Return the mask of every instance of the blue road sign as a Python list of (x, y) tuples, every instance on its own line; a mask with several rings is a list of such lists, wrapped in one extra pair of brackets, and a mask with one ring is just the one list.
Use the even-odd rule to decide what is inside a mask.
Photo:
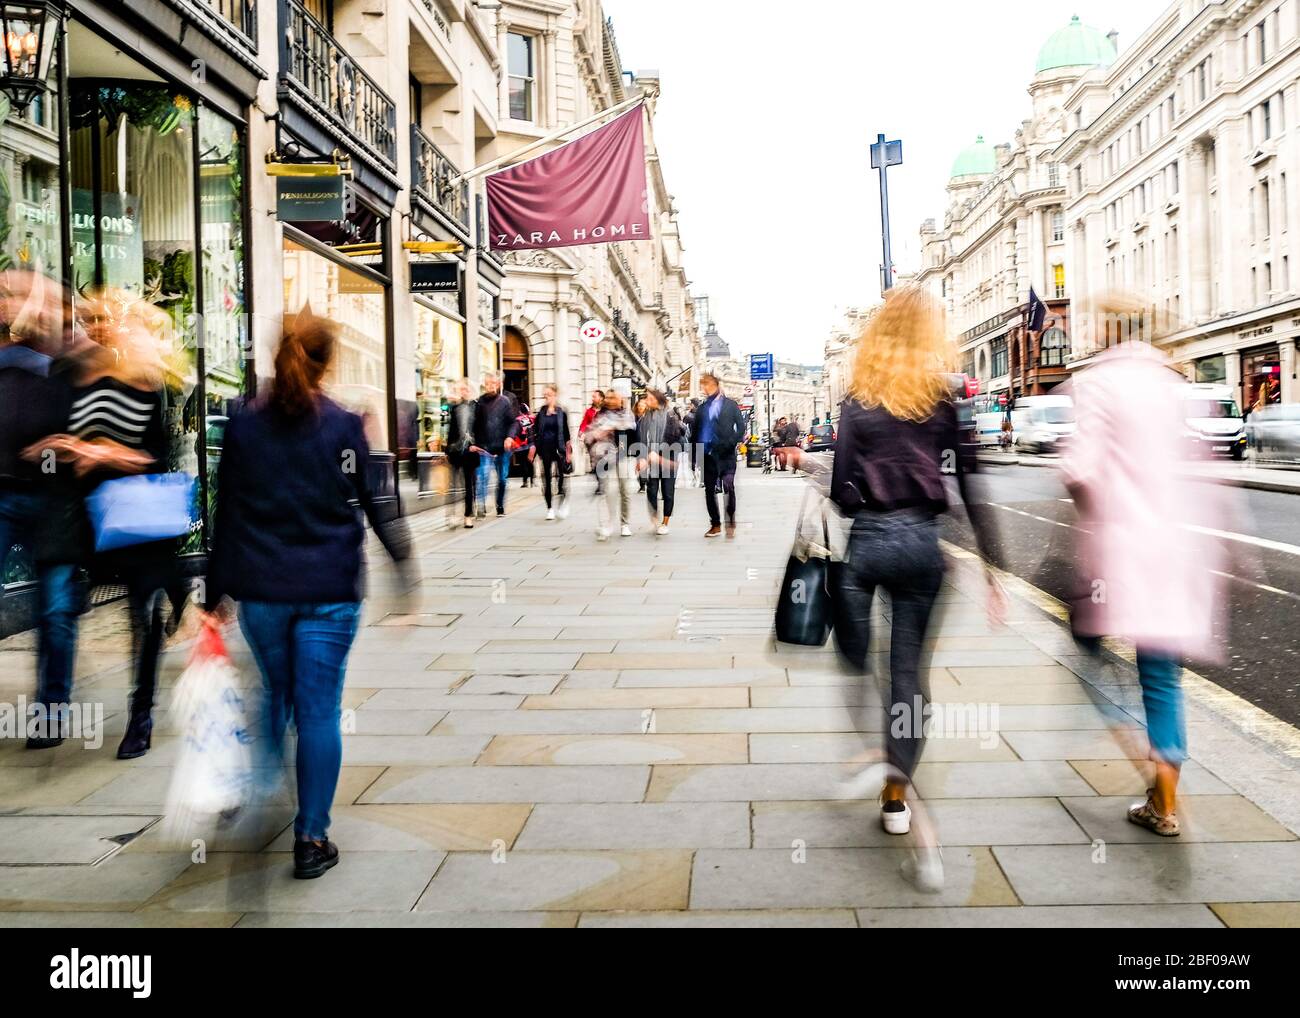
[(768, 380), (774, 378), (774, 356), (770, 353), (764, 354), (750, 354), (750, 377), (751, 381)]

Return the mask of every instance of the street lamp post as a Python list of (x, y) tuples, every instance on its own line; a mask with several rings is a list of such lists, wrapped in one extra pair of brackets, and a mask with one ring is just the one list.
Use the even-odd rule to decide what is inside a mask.
[(890, 230), (887, 179), (887, 167), (897, 165), (901, 165), (903, 161), (901, 140), (887, 141), (884, 134), (878, 134), (877, 141), (870, 146), (871, 168), (878, 170), (880, 191), (883, 260), (882, 271), (882, 293), (892, 287), (894, 281), (890, 239)]
[(37, 94), (47, 89), (50, 69), (65, 11), (63, 0), (1, 0), (0, 5), (0, 91), (8, 96), (15, 111), (22, 111)]

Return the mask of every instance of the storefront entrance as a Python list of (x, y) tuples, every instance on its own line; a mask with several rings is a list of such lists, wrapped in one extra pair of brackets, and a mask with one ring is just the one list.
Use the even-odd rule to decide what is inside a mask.
[(1248, 412), (1281, 402), (1281, 364), (1278, 346), (1273, 346), (1241, 354), (1241, 363), (1243, 410)]
[(523, 334), (513, 327), (506, 327), (501, 351), (502, 357), (503, 385), (505, 390), (513, 393), (521, 405), (531, 403), (529, 345)]

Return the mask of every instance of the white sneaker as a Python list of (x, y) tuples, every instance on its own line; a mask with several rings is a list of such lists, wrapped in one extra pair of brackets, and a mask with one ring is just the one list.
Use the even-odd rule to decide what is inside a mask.
[(556, 518), (556, 512), (554, 508), (548, 508), (547, 510), (545, 519), (548, 521), (554, 521)]
[(569, 508), (567, 498), (561, 500), (558, 511), (558, 516), (561, 520), (566, 519), (569, 515)]
[(610, 532), (607, 528), (602, 527), (597, 530), (597, 540), (602, 542), (608, 539)]
[(945, 885), (945, 875), (942, 858), (942, 851), (937, 846), (918, 850), (903, 860), (900, 867), (902, 875), (920, 891), (932, 894), (941, 892)]
[(670, 532), (667, 524), (661, 523), (655, 531), (657, 535), (662, 536), (666, 535)]
[(881, 816), (882, 826), (886, 833), (897, 835), (904, 835), (910, 833), (910, 824), (912, 811), (905, 801), (901, 811), (886, 811), (882, 805)]
[(632, 536), (632, 531), (629, 525), (625, 524), (621, 527), (621, 536), (624, 537)]

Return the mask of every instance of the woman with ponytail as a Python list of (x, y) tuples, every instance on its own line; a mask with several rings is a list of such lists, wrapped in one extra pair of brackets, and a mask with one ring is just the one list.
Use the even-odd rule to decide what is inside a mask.
[(379, 520), (367, 477), (369, 451), (361, 418), (333, 402), (321, 390), (337, 345), (335, 325), (304, 310), (287, 328), (275, 359), (275, 376), (268, 396), (233, 417), (227, 428), (218, 475), (218, 494), (206, 602), (212, 612), (226, 596), (238, 601), (240, 625), (264, 679), (269, 743), (277, 757), (290, 719), (296, 725), (298, 813), (295, 822), (295, 877), (317, 878), (338, 861), (338, 849), (327, 839), (330, 810), (341, 766), (340, 704), (347, 657), (361, 617), (364, 513), (395, 562), (408, 558), (407, 538), (401, 521)]

